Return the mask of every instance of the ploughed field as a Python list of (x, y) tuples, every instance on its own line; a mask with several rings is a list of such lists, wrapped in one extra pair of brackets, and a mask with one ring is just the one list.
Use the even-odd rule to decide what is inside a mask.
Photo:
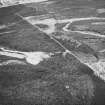
[(56, 1), (38, 0), (40, 1), (34, 0), (26, 0), (22, 1), (22, 0), (17, 1), (1, 0), (0, 7), (0, 104), (3, 105), (105, 105), (105, 92), (104, 94), (105, 87), (105, 15), (105, 8), (104, 10), (105, 0), (60, 0)]

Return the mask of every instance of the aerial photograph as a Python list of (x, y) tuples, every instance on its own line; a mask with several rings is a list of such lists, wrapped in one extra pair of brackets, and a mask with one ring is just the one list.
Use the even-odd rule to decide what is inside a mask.
[(105, 0), (0, 0), (0, 105), (105, 105)]

